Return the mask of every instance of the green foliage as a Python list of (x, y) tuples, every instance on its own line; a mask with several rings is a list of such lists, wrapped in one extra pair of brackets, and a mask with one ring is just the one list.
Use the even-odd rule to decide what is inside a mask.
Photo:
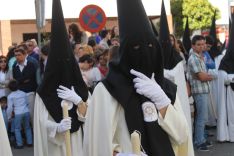
[(182, 9), (183, 0), (171, 0), (171, 10), (173, 18), (174, 28), (174, 34), (177, 36), (181, 36), (183, 33), (183, 14), (182, 16), (183, 7)]
[(176, 36), (182, 36), (186, 21), (186, 17), (190, 18), (189, 19), (189, 24), (190, 30), (196, 30), (209, 28), (211, 26), (212, 18), (214, 14), (215, 9), (216, 11), (216, 19), (219, 19), (220, 17), (220, 11), (215, 7), (207, 0), (171, 0), (171, 9), (174, 21), (175, 28), (175, 32)]

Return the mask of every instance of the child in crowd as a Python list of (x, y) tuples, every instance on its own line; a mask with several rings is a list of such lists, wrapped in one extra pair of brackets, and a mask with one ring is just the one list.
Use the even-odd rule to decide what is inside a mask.
[(4, 96), (0, 98), (0, 103), (2, 111), (3, 117), (7, 131), (8, 131), (8, 124), (7, 109), (7, 98), (8, 97)]
[(21, 132), (21, 123), (23, 123), (24, 129), (26, 136), (26, 141), (28, 146), (31, 147), (32, 145), (32, 133), (30, 123), (30, 117), (28, 105), (27, 96), (25, 92), (18, 90), (18, 84), (16, 80), (11, 80), (9, 84), (9, 88), (12, 92), (8, 95), (7, 99), (8, 103), (8, 107), (7, 110), (8, 114), (12, 114), (10, 113), (14, 112), (14, 128), (16, 143), (15, 148), (17, 149), (21, 149), (23, 148), (23, 144)]
[(79, 65), (81, 72), (83, 78), (85, 82), (88, 87), (90, 92), (92, 93), (93, 90), (96, 85), (101, 79), (101, 74), (98, 68), (92, 66), (94, 66), (94, 61), (91, 55), (86, 55), (82, 56), (79, 60)]

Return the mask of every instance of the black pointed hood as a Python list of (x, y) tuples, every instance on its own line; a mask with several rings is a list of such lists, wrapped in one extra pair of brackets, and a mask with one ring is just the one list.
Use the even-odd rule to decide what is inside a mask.
[[(123, 40), (129, 37), (132, 37), (137, 36), (135, 37), (144, 36), (148, 36), (152, 38), (154, 37), (152, 31), (153, 33), (150, 23), (142, 5), (141, 4), (142, 2), (138, 0), (134, 1), (130, 0), (126, 1), (126, 0), (122, 2), (122, 1), (117, 0), (118, 6), (117, 4), (118, 9), (119, 25), (119, 31), (121, 38), (120, 37), (120, 42), (123, 42)], [(135, 16), (137, 17), (135, 18), (131, 18)], [(138, 31), (141, 30), (141, 32)], [(135, 33), (138, 32), (138, 34)]]
[(188, 16), (186, 19), (186, 23), (184, 32), (183, 37), (183, 44), (187, 52), (188, 54), (191, 48), (191, 44), (190, 33), (189, 25)]
[(142, 3), (141, 0), (117, 0), (118, 15), (120, 35), (120, 40), (119, 57), (112, 60), (109, 64), (109, 72), (107, 76), (103, 81), (103, 83), (111, 95), (121, 104), (124, 109), (127, 126), (130, 134), (135, 130), (138, 130), (141, 134), (141, 143), (147, 154), (153, 156), (173, 156), (174, 154), (169, 138), (166, 132), (158, 125), (157, 121), (149, 123), (144, 122), (143, 116), (142, 105), (144, 102), (150, 100), (145, 97), (136, 93), (133, 82), (134, 77), (130, 74), (130, 70), (134, 69), (145, 74), (146, 76), (151, 77), (153, 72), (155, 75), (155, 79), (171, 99), (173, 101), (175, 100), (176, 88), (171, 82), (165, 82), (163, 75), (163, 65), (161, 48), (156, 38), (149, 20), (147, 16)]
[[(73, 54), (71, 46), (69, 41), (64, 19), (60, 0), (53, 0), (52, 13), (51, 37), (50, 48), (50, 52), (48, 58), (43, 80), (41, 85), (39, 86), (38, 93), (42, 99), (49, 113), (58, 124), (63, 118), (61, 104), (61, 100), (57, 95), (56, 89), (61, 85), (71, 88), (71, 86), (74, 86), (75, 90), (81, 97), (85, 102), (88, 97), (88, 92), (85, 83), (82, 78), (79, 67)], [(72, 119), (72, 125), (71, 132), (77, 131), (82, 123), (78, 119), (76, 111), (77, 107), (74, 105), (72, 109), (69, 111), (69, 115)]]
[(164, 1), (162, 0), (161, 13), (160, 21), (160, 25), (159, 40), (161, 44), (163, 56), (164, 58), (164, 68), (169, 70), (174, 68), (182, 59), (180, 55), (172, 45), (170, 39), (170, 35), (167, 18), (166, 12), (164, 4)]
[(156, 37), (158, 37), (159, 36), (158, 31), (157, 31), (155, 26), (154, 25), (152, 20), (150, 20), (153, 31)]
[[(219, 68), (219, 70), (223, 70), (227, 72), (229, 74), (234, 74), (234, 43), (233, 45), (234, 41), (234, 26), (232, 25), (229, 37), (229, 42), (226, 53), (221, 62)], [(231, 86), (234, 91), (234, 85), (232, 82)], [(234, 19), (234, 14), (232, 14), (232, 22)]]
[(213, 60), (214, 60), (214, 58), (221, 54), (221, 51), (219, 51), (217, 45), (218, 41), (216, 31), (216, 11), (215, 9), (214, 15), (212, 20), (212, 24), (210, 28), (210, 32), (209, 35), (213, 38), (214, 42), (214, 43), (209, 52)]

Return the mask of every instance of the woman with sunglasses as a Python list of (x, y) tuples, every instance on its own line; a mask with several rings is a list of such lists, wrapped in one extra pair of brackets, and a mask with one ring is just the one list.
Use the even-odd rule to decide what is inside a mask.
[(11, 75), (10, 77), (10, 72), (8, 70), (7, 58), (4, 56), (0, 56), (0, 97), (7, 96), (9, 93), (9, 91), (8, 86), (7, 88)]

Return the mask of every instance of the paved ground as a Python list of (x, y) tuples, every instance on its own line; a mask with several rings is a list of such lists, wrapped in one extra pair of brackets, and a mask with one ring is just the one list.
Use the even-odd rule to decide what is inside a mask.
[[(234, 143), (220, 143), (216, 141), (215, 142), (215, 137), (210, 137), (212, 138), (208, 138), (213, 142), (213, 147), (209, 147), (210, 151), (206, 152), (195, 151), (195, 155), (198, 156), (234, 156)], [(215, 134), (215, 130), (210, 131)]]
[[(234, 156), (234, 143), (218, 143), (215, 141), (215, 137), (213, 137), (209, 139), (212, 140), (214, 144), (214, 146), (210, 148), (210, 151), (208, 152), (203, 152), (195, 151), (195, 156)], [(21, 150), (17, 149), (19, 150), (12, 149), (13, 151), (13, 155), (16, 156), (33, 156), (33, 148), (31, 148), (25, 147), (25, 148)]]

